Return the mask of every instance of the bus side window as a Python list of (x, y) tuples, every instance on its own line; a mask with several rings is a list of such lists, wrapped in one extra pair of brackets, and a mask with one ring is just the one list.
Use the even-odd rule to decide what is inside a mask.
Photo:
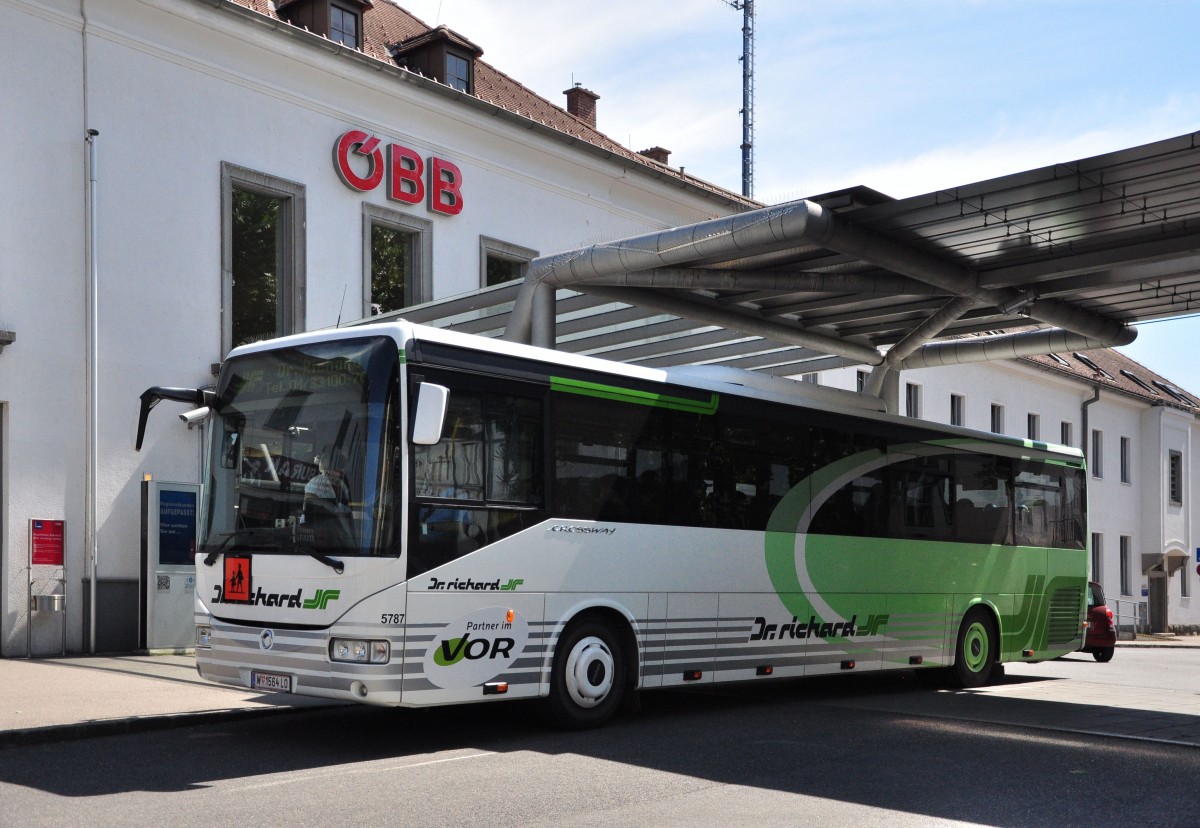
[(532, 525), (540, 512), (544, 474), (542, 401), (536, 398), (464, 389), (451, 385), (442, 439), (434, 445), (412, 445), (417, 518), (409, 556), (408, 577), (414, 577)]
[(1022, 459), (1015, 477), (1016, 527), (1016, 544), (1021, 545), (1078, 549), (1084, 549), (1082, 475), (1077, 469)]
[(1011, 460), (1004, 458), (960, 452), (955, 457), (955, 538), (961, 542), (989, 544), (1011, 544), (1013, 515), (1010, 491)]

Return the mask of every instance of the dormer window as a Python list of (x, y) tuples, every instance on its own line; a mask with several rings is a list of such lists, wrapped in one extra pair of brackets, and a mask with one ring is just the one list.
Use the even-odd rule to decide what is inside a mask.
[(446, 59), (445, 84), (462, 92), (470, 92), (471, 86), (470, 61), (452, 52), (446, 52)]
[(470, 94), (474, 94), (474, 61), (484, 53), (479, 47), (444, 26), (440, 26), (425, 33), (393, 45), (390, 50), (393, 58), (398, 64), (427, 77), (432, 78), (456, 90)]
[(277, 0), (276, 8), (280, 18), (296, 26), (307, 29), (313, 33), (327, 37), (330, 41), (355, 49), (362, 49), (363, 15), (373, 4), (373, 0)]
[(359, 48), (360, 42), (361, 19), (358, 12), (331, 2), (330, 11), (330, 29), (329, 36), (330, 40), (354, 48)]

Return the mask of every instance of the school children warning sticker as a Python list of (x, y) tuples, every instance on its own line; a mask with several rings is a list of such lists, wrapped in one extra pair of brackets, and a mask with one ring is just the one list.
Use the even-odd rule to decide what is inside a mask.
[(490, 607), (475, 611), (450, 623), (435, 637), (424, 659), (425, 676), (436, 686), (444, 688), (466, 688), (475, 686), (495, 677), (510, 667), (524, 649), (528, 639), (528, 625), (525, 619), (508, 608)]
[(235, 602), (249, 602), (251, 594), (251, 556), (225, 556), (224, 561), (223, 584), (223, 599), (224, 603)]

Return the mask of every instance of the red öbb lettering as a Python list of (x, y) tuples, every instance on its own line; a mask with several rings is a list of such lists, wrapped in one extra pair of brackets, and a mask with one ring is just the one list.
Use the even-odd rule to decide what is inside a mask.
[(371, 192), (386, 180), (386, 195), (389, 200), (414, 205), (425, 202), (429, 211), (451, 216), (461, 213), (464, 205), (462, 172), (458, 166), (447, 160), (432, 155), (427, 161), (413, 149), (393, 143), (381, 147), (381, 139), (362, 130), (354, 129), (342, 134), (334, 144), (333, 157), (335, 169), (341, 180), (350, 188), (360, 192)]

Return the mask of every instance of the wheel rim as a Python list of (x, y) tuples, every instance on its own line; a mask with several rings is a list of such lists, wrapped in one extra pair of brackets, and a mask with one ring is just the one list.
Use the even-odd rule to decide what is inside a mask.
[(966, 630), (963, 643), (963, 656), (966, 667), (972, 673), (979, 673), (985, 668), (989, 658), (989, 641), (987, 628), (981, 621), (974, 621)]
[(584, 708), (592, 708), (603, 702), (613, 688), (615, 668), (613, 656), (606, 642), (596, 636), (588, 636), (577, 642), (568, 655), (564, 672), (565, 688), (572, 701), (577, 705)]

